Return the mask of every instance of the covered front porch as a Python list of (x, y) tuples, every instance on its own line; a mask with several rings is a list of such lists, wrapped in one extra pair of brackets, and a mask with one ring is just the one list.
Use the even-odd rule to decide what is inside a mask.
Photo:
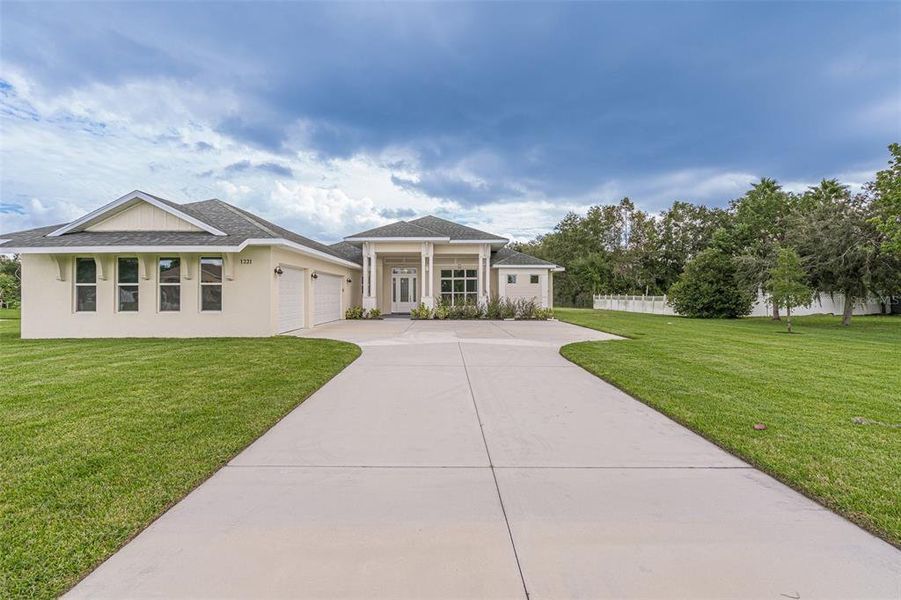
[(487, 244), (467, 245), (436, 245), (428, 242), (412, 244), (365, 242), (363, 248), (362, 304), (365, 309), (377, 308), (384, 314), (407, 314), (420, 304), (432, 308), (442, 301), (449, 304), (476, 303), (486, 302), (492, 290), (497, 291), (496, 273), (493, 278), (490, 266), (491, 247)]

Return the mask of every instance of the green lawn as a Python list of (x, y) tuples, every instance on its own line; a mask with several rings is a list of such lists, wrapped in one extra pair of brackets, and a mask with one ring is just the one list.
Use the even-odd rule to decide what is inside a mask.
[(348, 343), (297, 338), (174, 340), (19, 340), (17, 312), (0, 311), (0, 328), (0, 597), (51, 597), (59, 595), (357, 357), (360, 349)]
[[(608, 311), (560, 309), (555, 312), (561, 320), (632, 338), (624, 341), (576, 343), (564, 347), (561, 354), (725, 448), (895, 544), (901, 546), (901, 427), (901, 335), (901, 317), (854, 317), (851, 327), (842, 328), (839, 317), (817, 316), (794, 318), (795, 334), (787, 335), (784, 324), (767, 319), (703, 320)], [(854, 424), (855, 416), (882, 423)], [(761, 421), (768, 429), (756, 432), (752, 426)]]

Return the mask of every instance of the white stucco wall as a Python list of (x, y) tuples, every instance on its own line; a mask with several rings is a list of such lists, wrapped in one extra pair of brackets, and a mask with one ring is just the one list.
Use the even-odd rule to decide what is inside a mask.
[[(553, 307), (551, 274), (549, 269), (507, 268), (499, 267), (498, 272), (498, 295), (502, 298), (534, 300), (543, 308)], [(516, 275), (516, 284), (507, 283), (507, 275)], [(530, 283), (532, 275), (537, 275), (540, 281), (536, 284)]]

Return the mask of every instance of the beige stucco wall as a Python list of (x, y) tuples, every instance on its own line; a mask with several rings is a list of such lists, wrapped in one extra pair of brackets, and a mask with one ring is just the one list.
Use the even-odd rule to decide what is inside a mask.
[[(223, 308), (221, 312), (200, 311), (199, 253), (178, 255), (191, 267), (183, 270), (181, 285), (181, 310), (176, 312), (158, 312), (158, 258), (166, 254), (140, 255), (147, 258), (149, 278), (139, 280), (139, 311), (118, 313), (116, 293), (116, 255), (99, 255), (107, 278), (97, 280), (97, 312), (74, 312), (74, 255), (64, 257), (64, 281), (58, 281), (57, 263), (50, 255), (22, 254), (22, 338), (143, 337), (237, 337), (274, 335), (277, 330), (278, 308), (278, 281), (274, 269), (280, 264), (303, 268), (308, 278), (314, 271), (337, 275), (343, 279), (341, 315), (348, 306), (360, 304), (360, 271), (277, 247), (257, 246), (232, 255), (234, 280), (223, 277)], [(313, 317), (315, 280), (307, 279), (305, 287), (305, 323), (310, 327)], [(211, 252), (202, 256), (222, 256)], [(345, 283), (348, 276), (353, 283)]]
[[(503, 298), (518, 299), (516, 298), (535, 299), (544, 308), (552, 307), (553, 303), (551, 273), (549, 269), (530, 269), (526, 268), (506, 269), (501, 266), (498, 271), (499, 296)], [(507, 284), (507, 275), (516, 275), (518, 281), (514, 284)], [(540, 281), (536, 284), (530, 283), (531, 275), (538, 275)]]
[[(342, 318), (347, 308), (361, 304), (361, 270), (343, 266), (278, 247), (273, 247), (268, 271), (272, 274), (270, 285), (271, 306), (270, 311), (270, 326), (273, 333), (277, 330), (277, 325), (279, 310), (278, 280), (274, 270), (277, 265), (296, 267), (305, 270), (304, 301), (304, 322), (306, 327), (312, 326), (314, 310), (314, 300), (316, 280), (311, 277), (313, 272), (323, 273), (340, 276), (342, 280), (342, 293), (341, 314)], [(352, 279), (351, 283), (346, 283), (348, 278)]]
[(201, 229), (174, 215), (145, 202), (141, 202), (85, 229), (89, 231), (202, 231)]
[[(234, 281), (223, 277), (223, 308), (221, 312), (201, 312), (198, 265), (201, 254), (181, 255), (183, 261), (190, 261), (190, 280), (183, 274), (181, 285), (181, 310), (176, 312), (158, 312), (158, 255), (150, 256), (148, 278), (139, 280), (139, 310), (135, 312), (117, 312), (115, 255), (102, 255), (107, 279), (97, 279), (97, 312), (74, 312), (74, 256), (65, 256), (63, 281), (57, 281), (58, 272), (56, 263), (50, 255), (22, 255), (22, 308), (21, 321), (23, 338), (142, 337), (269, 336), (272, 331), (269, 307), (271, 290), (270, 248), (254, 247), (235, 255)], [(241, 258), (252, 263), (241, 265)]]

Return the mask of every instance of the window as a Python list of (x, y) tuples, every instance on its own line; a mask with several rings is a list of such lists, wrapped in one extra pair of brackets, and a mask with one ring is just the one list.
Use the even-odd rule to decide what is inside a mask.
[(75, 308), (76, 312), (96, 312), (97, 297), (96, 274), (96, 264), (93, 258), (76, 258), (75, 263), (75, 289), (76, 293), (75, 302)]
[(539, 275), (535, 274), (531, 274), (533, 275), (530, 275), (530, 283), (533, 284), (539, 284)]
[(180, 283), (181, 279), (180, 272), (180, 259), (176, 257), (170, 258), (159, 258), (159, 310), (162, 312), (172, 312), (180, 310), (180, 295), (181, 287)]
[(119, 257), (117, 261), (117, 310), (120, 312), (131, 312), (138, 311), (139, 307), (138, 264), (138, 258), (123, 258)]
[(517, 275), (513, 274), (508, 274), (506, 277), (506, 283), (509, 284), (516, 284), (517, 280)]
[(204, 257), (200, 259), (200, 266), (201, 276), (200, 280), (201, 296), (201, 311), (222, 311), (222, 271), (223, 261), (221, 257)]
[(465, 303), (477, 303), (477, 270), (473, 269), (441, 269), (440, 274), (441, 296), (442, 302), (451, 305), (457, 305)]

